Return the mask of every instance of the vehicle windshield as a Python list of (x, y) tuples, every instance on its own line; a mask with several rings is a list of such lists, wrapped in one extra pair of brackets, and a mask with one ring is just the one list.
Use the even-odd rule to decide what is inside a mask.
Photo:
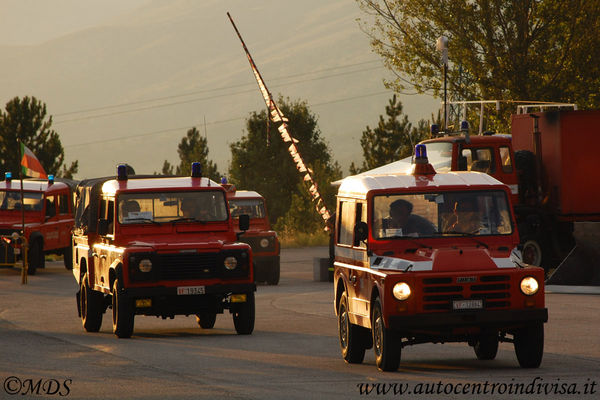
[(427, 151), (428, 158), (430, 163), (438, 173), (441, 172), (447, 172), (451, 170), (452, 154), (452, 143), (446, 142), (434, 142), (432, 143), (427, 143), (425, 144)]
[(469, 236), (479, 236), (505, 234), (512, 234), (513, 228), (507, 199), (504, 191), (472, 191), (408, 194), (395, 194), (375, 196), (373, 200), (373, 236), (377, 239), (412, 237)]
[[(21, 193), (18, 191), (0, 191), (0, 210), (21, 210)], [(39, 192), (24, 192), (23, 195), (24, 211), (41, 211), (43, 207), (43, 193)]]
[(250, 216), (250, 218), (264, 218), (266, 214), (265, 215), (264, 201), (261, 199), (230, 199), (229, 202), (230, 209), (232, 217), (236, 218), (243, 214), (246, 214)]
[(226, 221), (228, 217), (226, 202), (224, 193), (220, 191), (186, 191), (181, 192), (137, 193), (125, 193), (120, 195), (118, 199), (118, 221), (122, 224), (157, 223), (184, 221), (198, 221), (202, 222), (221, 221)]

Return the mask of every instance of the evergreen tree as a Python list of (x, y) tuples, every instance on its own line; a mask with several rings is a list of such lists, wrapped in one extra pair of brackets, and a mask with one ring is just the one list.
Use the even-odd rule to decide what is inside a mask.
[(424, 121), (419, 121), (418, 127), (414, 128), (408, 120), (407, 116), (403, 114), (403, 107), (401, 103), (394, 94), (385, 108), (387, 119), (380, 115), (377, 127), (372, 130), (368, 125), (365, 131), (363, 131), (360, 143), (363, 151), (363, 157), (364, 159), (360, 168), (353, 163), (350, 165), (350, 173), (354, 174), (372, 169), (401, 159), (410, 156), (413, 152), (414, 146), (420, 141), (427, 137), (428, 133), (427, 123)]
[(58, 133), (52, 129), (52, 116), (47, 116), (46, 105), (35, 98), (26, 96), (22, 99), (15, 97), (6, 104), (6, 111), (0, 110), (0, 168), (5, 172), (12, 172), (15, 177), (20, 168), (21, 155), (18, 143), (19, 140), (33, 152), (48, 174), (70, 178), (78, 171), (78, 162), (74, 161), (68, 168), (64, 163), (64, 151)]
[[(287, 215), (284, 229), (291, 230), (311, 231), (318, 226), (323, 227), (322, 219), (316, 211), (305, 184), (302, 179), (303, 175), (298, 172), (288, 150), (289, 144), (283, 142), (275, 124), (267, 124), (267, 112), (252, 112), (246, 122), (247, 132), (239, 141), (231, 144), (232, 158), (229, 170), (230, 180), (238, 189), (255, 190), (266, 198), (268, 206), (270, 219), (272, 223)], [(314, 171), (313, 177), (328, 208), (332, 212), (335, 202), (335, 189), (331, 188), (330, 182), (341, 178), (341, 172), (338, 164), (332, 160), (328, 146), (324, 141), (318, 128), (316, 115), (312, 114), (306, 102), (279, 99), (277, 103), (282, 112), (288, 119), (288, 131), (298, 141), (296, 145), (306, 165)]]
[(213, 161), (208, 158), (209, 151), (208, 146), (207, 139), (200, 134), (195, 126), (187, 131), (187, 134), (182, 139), (178, 146), (178, 154), (181, 162), (175, 167), (165, 160), (161, 172), (166, 175), (173, 175), (173, 174), (186, 176), (191, 174), (191, 164), (194, 162), (200, 162), (202, 166), (202, 175), (218, 182), (220, 181), (221, 176), (218, 171), (217, 166)]

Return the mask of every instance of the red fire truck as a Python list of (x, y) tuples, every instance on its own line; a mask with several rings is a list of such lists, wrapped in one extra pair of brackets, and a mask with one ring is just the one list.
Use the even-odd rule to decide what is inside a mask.
[[(469, 135), (468, 128), (456, 133), (446, 134), (421, 142), (426, 145), (430, 161), (438, 172), (457, 171), (475, 171), (487, 173), (509, 186), (523, 251), (523, 258), (527, 263), (544, 267), (547, 272), (562, 263), (561, 269), (568, 270), (568, 281), (590, 284), (600, 284), (600, 267), (596, 261), (600, 255), (597, 238), (600, 233), (600, 185), (588, 184), (589, 178), (597, 175), (597, 149), (600, 145), (600, 110), (558, 110), (542, 112), (513, 114), (511, 121), (511, 135), (496, 134), (489, 132), (478, 135)], [(412, 166), (403, 160), (373, 170), (366, 173), (383, 173), (406, 170)]]
[(51, 174), (48, 180), (30, 179), (24, 179), (22, 193), (20, 180), (13, 180), (11, 173), (6, 173), (5, 180), (0, 182), (0, 265), (9, 266), (15, 265), (17, 261), (22, 256), (21, 251), (22, 241), (20, 233), (23, 229), (24, 220), (24, 233), (28, 246), (28, 275), (35, 275), (37, 270), (45, 267), (45, 254), (64, 254), (64, 264), (67, 269), (72, 269), (71, 248), (71, 230), (73, 226), (73, 216), (72, 195), (76, 182), (64, 179), (55, 179)]
[[(253, 332), (255, 311), (252, 253), (248, 244), (239, 242), (228, 209), (225, 191), (219, 184), (201, 176), (201, 166), (194, 162), (191, 177), (128, 176), (125, 165), (119, 165), (117, 177), (92, 179), (81, 182), (79, 186), (73, 238), (74, 267), (73, 272), (80, 288), (77, 294), (77, 305), (84, 329), (90, 333), (100, 330), (103, 313), (111, 307), (113, 332), (121, 339), (132, 336), (135, 315), (143, 315), (172, 318), (176, 315), (195, 315), (200, 326), (207, 330), (214, 326), (217, 315), (227, 309), (232, 314), (235, 328), (238, 334), (249, 334)], [(249, 218), (242, 215), (239, 219), (239, 231), (248, 230)]]
[(250, 245), (252, 249), (254, 264), (254, 276), (255, 282), (265, 282), (270, 285), (278, 285), (280, 277), (280, 244), (276, 232), (271, 229), (265, 199), (258, 193), (254, 191), (236, 190), (235, 186), (225, 183), (221, 183), (227, 189), (227, 196), (232, 217), (237, 220), (240, 215), (249, 215), (250, 219), (250, 226), (248, 230), (239, 236), (239, 240)]
[(334, 293), (342, 356), (348, 363), (362, 363), (366, 349), (373, 347), (378, 369), (386, 371), (398, 369), (403, 346), (424, 343), (465, 342), (472, 346), (478, 359), (495, 359), (499, 342), (513, 342), (520, 366), (527, 368), (539, 367), (543, 354), (544, 332), (543, 324), (548, 320), (544, 301), (544, 272), (542, 268), (527, 265), (521, 261), (517, 247), (519, 240), (508, 187), (489, 175), (471, 172), (436, 173), (427, 161), (424, 145), (418, 145), (414, 174), (365, 175), (347, 177), (342, 181), (338, 194), (335, 234)]

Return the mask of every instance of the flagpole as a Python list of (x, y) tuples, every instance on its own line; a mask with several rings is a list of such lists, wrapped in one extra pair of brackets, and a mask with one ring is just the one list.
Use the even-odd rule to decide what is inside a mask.
[[(25, 211), (24, 198), (23, 175), (21, 165), (21, 160), (23, 156), (21, 142), (20, 137), (17, 140), (19, 150), (17, 151), (20, 156), (18, 167), (19, 173), (20, 188), (21, 206), (22, 227), (21, 234), (21, 247), (22, 253), (21, 255), (23, 264), (21, 278), (21, 283), (26, 285), (27, 281), (28, 268), (27, 251), (27, 241), (25, 235)], [(18, 133), (20, 135), (20, 128)]]

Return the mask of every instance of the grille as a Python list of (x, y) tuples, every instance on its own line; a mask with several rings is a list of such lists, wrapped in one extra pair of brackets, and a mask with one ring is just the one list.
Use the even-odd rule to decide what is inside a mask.
[(457, 277), (445, 277), (423, 278), (421, 282), (423, 289), (423, 311), (452, 311), (452, 301), (467, 299), (483, 299), (484, 309), (497, 309), (510, 307), (510, 277), (507, 275), (483, 275), (469, 278), (469, 282), (457, 282)]
[(198, 279), (214, 278), (220, 275), (221, 267), (220, 257), (218, 253), (201, 253), (197, 254), (160, 254), (157, 256), (160, 267), (159, 272), (159, 280), (175, 280)]

